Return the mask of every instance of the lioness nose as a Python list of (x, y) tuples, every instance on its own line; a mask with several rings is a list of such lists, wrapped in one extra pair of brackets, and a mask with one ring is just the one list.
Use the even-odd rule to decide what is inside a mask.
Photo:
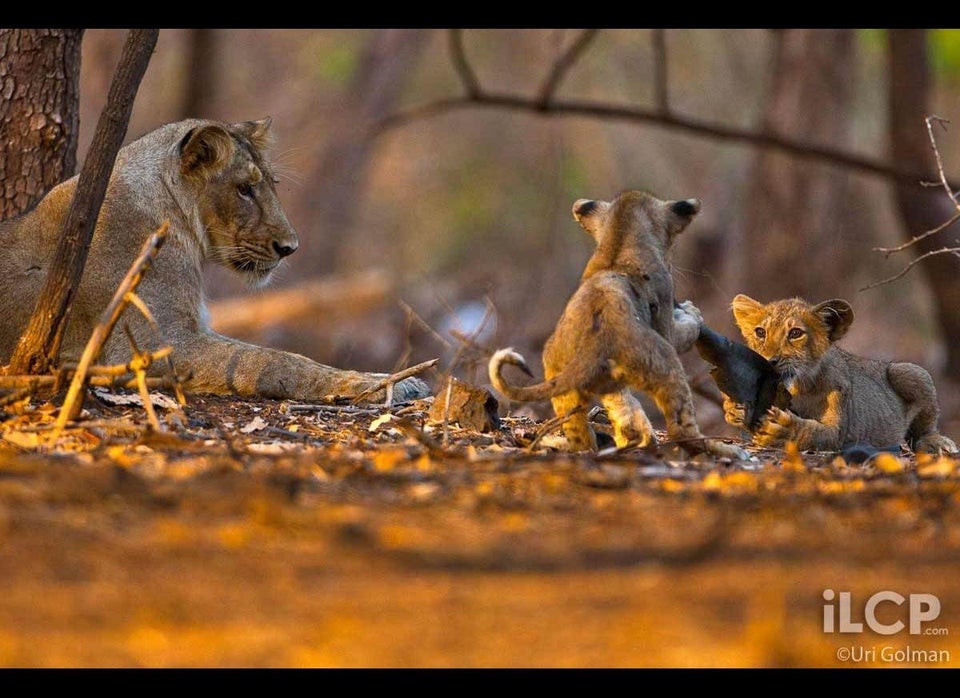
[(290, 243), (273, 241), (272, 246), (277, 255), (282, 258), (290, 255), (298, 249), (298, 244), (295, 242)]

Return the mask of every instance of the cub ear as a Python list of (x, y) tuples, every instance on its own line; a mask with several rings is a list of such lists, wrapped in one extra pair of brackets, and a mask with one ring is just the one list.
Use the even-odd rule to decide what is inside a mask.
[(813, 307), (812, 311), (827, 327), (829, 341), (834, 342), (845, 336), (854, 319), (854, 312), (851, 306), (847, 301), (840, 299), (832, 299), (821, 303)]
[(603, 230), (605, 221), (612, 206), (611, 202), (587, 199), (579, 199), (573, 203), (572, 211), (573, 217), (590, 236), (599, 244), (601, 239), (599, 235)]
[(731, 307), (736, 324), (741, 331), (744, 337), (752, 336), (752, 330), (758, 323), (762, 317), (763, 305), (754, 299), (744, 294), (739, 294), (731, 301)]
[(271, 129), (272, 118), (268, 116), (262, 119), (242, 122), (233, 125), (239, 132), (243, 134), (256, 146), (258, 150), (265, 150), (272, 144), (273, 140)]
[(217, 171), (223, 167), (233, 155), (234, 144), (233, 137), (221, 126), (215, 124), (192, 128), (180, 141), (181, 171), (184, 175), (197, 175)]

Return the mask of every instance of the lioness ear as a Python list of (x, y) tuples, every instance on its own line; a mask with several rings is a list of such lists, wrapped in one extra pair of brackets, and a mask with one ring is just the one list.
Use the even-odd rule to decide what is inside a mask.
[(736, 324), (744, 336), (752, 335), (752, 331), (758, 323), (762, 316), (762, 311), (763, 305), (754, 299), (744, 294), (739, 294), (731, 301), (731, 307)]
[(222, 127), (218, 125), (208, 125), (191, 129), (183, 138), (180, 143), (181, 163), (181, 170), (184, 175), (195, 175), (205, 171), (216, 171), (225, 165), (233, 155), (234, 142), (232, 136)]
[(234, 128), (243, 134), (260, 150), (265, 150), (272, 144), (273, 140), (271, 130), (272, 118), (269, 116), (259, 120), (247, 121), (234, 124)]
[(847, 301), (840, 299), (832, 299), (816, 305), (811, 311), (826, 324), (828, 331), (828, 337), (831, 342), (837, 341), (846, 334), (854, 319), (854, 312), (851, 306)]

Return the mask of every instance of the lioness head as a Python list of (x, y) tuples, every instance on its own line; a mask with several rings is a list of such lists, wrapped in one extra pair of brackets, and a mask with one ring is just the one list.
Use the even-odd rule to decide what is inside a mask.
[(844, 337), (854, 319), (853, 309), (846, 300), (834, 299), (813, 305), (799, 298), (779, 300), (765, 305), (742, 293), (733, 299), (731, 306), (736, 323), (749, 347), (766, 358), (783, 378), (800, 382), (811, 379), (816, 374), (821, 359), (832, 343)]
[(278, 199), (275, 187), (276, 180), (265, 155), (270, 139), (270, 118), (257, 121), (249, 121), (233, 124), (208, 123), (195, 126), (184, 135), (179, 144), (180, 170), (183, 181), (196, 188), (199, 215), (206, 232), (209, 258), (241, 274), (248, 283), (254, 286), (262, 286), (284, 258), (296, 251), (299, 244), (297, 234), (289, 223)]

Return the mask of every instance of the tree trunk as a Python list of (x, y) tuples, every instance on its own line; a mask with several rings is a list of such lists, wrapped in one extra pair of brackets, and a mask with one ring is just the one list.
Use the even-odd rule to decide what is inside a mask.
[[(888, 83), (890, 144), (892, 161), (901, 167), (929, 173), (928, 181), (938, 181), (937, 166), (925, 123), (928, 113), (930, 76), (927, 56), (926, 29), (889, 29), (888, 34), (889, 62), (889, 79)], [(960, 265), (953, 255), (937, 255), (920, 262), (934, 298), (946, 354), (945, 374), (955, 380), (960, 380)], [(941, 187), (923, 187), (919, 181), (914, 184), (894, 184), (898, 211), (902, 221), (904, 234), (907, 239), (939, 226), (956, 213), (956, 209)], [(912, 245), (914, 255), (941, 248), (951, 242), (945, 238), (949, 233), (943, 232)]]
[(116, 156), (125, 136), (134, 99), (156, 43), (159, 30), (130, 30), (103, 110), (100, 117), (89, 154), (85, 159), (70, 208), (64, 221), (58, 246), (29, 324), (12, 355), (8, 373), (13, 374), (37, 374), (49, 372), (55, 365), (72, 298), (79, 284), (96, 223)]
[(0, 220), (13, 217), (31, 209), (49, 189), (75, 173), (79, 128), (79, 90), (82, 29), (0, 29)]
[[(856, 292), (855, 280), (840, 271), (855, 266), (853, 257), (861, 256), (866, 243), (855, 235), (864, 235), (864, 225), (848, 225), (849, 174), (837, 167), (800, 161), (789, 155), (765, 149), (757, 153), (747, 190), (741, 256), (733, 287), (761, 300), (798, 295), (818, 299), (824, 293), (839, 295)], [(778, 31), (771, 86), (762, 126), (764, 131), (822, 146), (835, 146), (842, 150), (848, 145), (849, 113), (853, 84), (853, 31), (848, 29), (794, 29)], [(816, 250), (817, 264), (810, 263), (810, 250)]]
[(358, 70), (347, 92), (350, 96), (338, 120), (330, 125), (327, 147), (309, 181), (317, 182), (305, 220), (317, 222), (322, 229), (311, 244), (311, 262), (308, 266), (311, 274), (327, 273), (336, 270), (338, 253), (354, 222), (374, 145), (374, 135), (370, 131), (371, 125), (385, 117), (394, 107), (403, 87), (405, 77), (418, 58), (430, 31), (421, 29), (378, 29), (373, 31), (363, 53)]
[(216, 97), (218, 73), (218, 51), (217, 30), (212, 28), (197, 28), (186, 30), (185, 38), (187, 49), (187, 56), (185, 68), (186, 78), (186, 87), (182, 109), (182, 118), (209, 118), (210, 109)]

